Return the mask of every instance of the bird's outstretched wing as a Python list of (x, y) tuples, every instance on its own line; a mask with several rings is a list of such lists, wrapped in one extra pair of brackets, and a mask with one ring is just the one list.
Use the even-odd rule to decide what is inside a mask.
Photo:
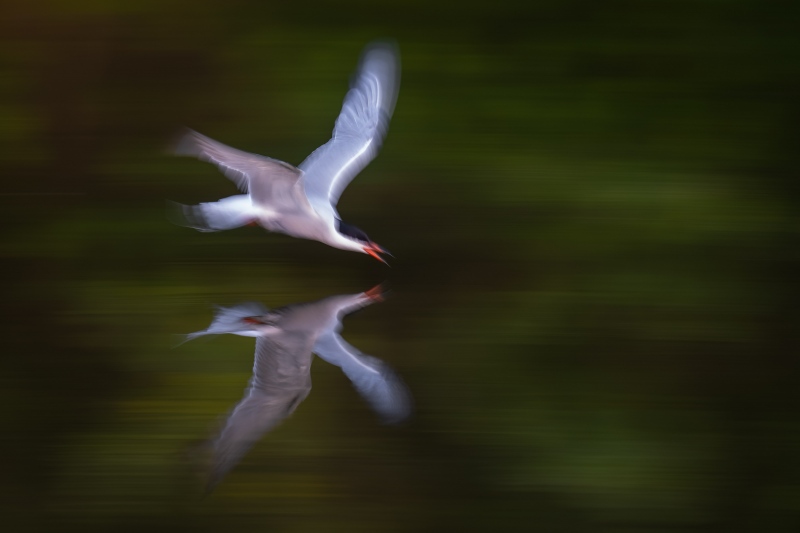
[(175, 154), (193, 156), (201, 160), (213, 163), (244, 192), (249, 192), (254, 202), (266, 205), (273, 203), (274, 190), (276, 186), (282, 190), (291, 190), (297, 183), (303, 172), (297, 168), (280, 160), (235, 149), (192, 130), (187, 130), (175, 147)]
[(243, 398), (229, 414), (217, 436), (210, 442), (212, 455), (207, 488), (212, 489), (241, 459), (264, 434), (271, 430), (292, 414), (297, 407), (308, 395), (311, 389), (310, 365), (312, 360), (311, 343), (306, 335), (279, 335), (275, 337), (258, 337), (256, 343), (255, 360), (252, 378)]
[(412, 410), (412, 400), (409, 391), (398, 375), (387, 365), (379, 359), (362, 353), (344, 340), (335, 331), (319, 336), (314, 346), (313, 350), (319, 357), (339, 367), (351, 381), (356, 389), (385, 423), (398, 423), (409, 417)]
[(394, 45), (387, 43), (373, 43), (366, 48), (361, 58), (359, 69), (344, 100), (342, 109), (336, 121), (332, 139), (313, 152), (299, 167), (304, 172), (302, 181), (307, 197), (316, 210), (329, 210), (336, 205), (343, 191), (352, 180), (377, 154), (387, 131), (398, 93), (400, 73), (398, 51)]

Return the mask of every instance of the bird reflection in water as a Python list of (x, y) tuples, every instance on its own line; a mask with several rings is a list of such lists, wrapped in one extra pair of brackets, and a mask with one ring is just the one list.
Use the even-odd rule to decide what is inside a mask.
[(216, 437), (210, 441), (211, 461), (207, 490), (213, 489), (259, 439), (291, 414), (308, 395), (311, 388), (310, 368), (314, 354), (340, 368), (384, 423), (398, 423), (409, 417), (412, 409), (411, 395), (402, 381), (391, 368), (378, 359), (364, 354), (346, 342), (339, 334), (344, 316), (364, 307), (383, 300), (384, 294), (379, 285), (363, 293), (333, 296), (313, 302), (296, 304), (270, 310), (257, 303), (246, 303), (227, 308), (220, 307), (208, 329), (187, 335), (187, 340), (205, 335), (226, 333), (257, 337), (253, 374), (243, 398), (230, 413)]

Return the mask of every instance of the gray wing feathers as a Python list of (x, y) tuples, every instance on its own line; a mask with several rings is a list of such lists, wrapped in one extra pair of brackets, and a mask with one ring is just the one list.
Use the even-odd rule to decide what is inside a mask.
[(245, 152), (226, 145), (192, 130), (187, 130), (175, 147), (175, 154), (193, 156), (203, 161), (210, 162), (218, 166), (225, 176), (232, 180), (241, 191), (253, 193), (254, 199), (257, 195), (258, 182), (265, 180), (289, 180), (294, 184), (299, 178), (302, 171), (287, 163), (261, 155)]
[(262, 336), (257, 338), (251, 388), (274, 395), (286, 389), (294, 389), (306, 387), (310, 388), (310, 368), (313, 356), (312, 351), (313, 341), (308, 334), (300, 333), (281, 333), (270, 337)]
[(274, 428), (287, 418), (306, 397), (310, 390), (310, 379), (308, 387), (283, 391), (278, 395), (266, 394), (253, 388), (249, 389), (245, 397), (231, 412), (218, 436), (212, 441), (212, 464), (209, 475), (208, 488), (212, 488), (227, 474), (264, 434)]
[(398, 375), (386, 364), (378, 359), (362, 353), (342, 339), (338, 334), (332, 333), (319, 337), (313, 351), (321, 358), (332, 364), (339, 366), (360, 394), (385, 423), (395, 423), (403, 421), (411, 414), (412, 406), (411, 396), (407, 388)]
[(310, 368), (312, 356), (310, 343), (305, 335), (278, 335), (277, 338), (257, 337), (253, 375), (244, 397), (229, 415), (217, 437), (212, 442), (212, 465), (209, 477), (209, 488), (213, 488), (239, 461), (246, 452), (265, 434), (291, 415), (311, 390)]
[(312, 203), (328, 202), (335, 206), (343, 191), (352, 180), (377, 154), (388, 130), (389, 122), (395, 106), (399, 85), (399, 57), (396, 47), (387, 43), (372, 44), (364, 53), (357, 73), (345, 98), (330, 141), (313, 152), (299, 167), (305, 174), (303, 181), (306, 193)]

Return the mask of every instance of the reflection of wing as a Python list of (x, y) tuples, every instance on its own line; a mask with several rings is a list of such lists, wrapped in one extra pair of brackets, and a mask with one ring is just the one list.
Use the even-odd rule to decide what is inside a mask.
[(336, 205), (341, 194), (350, 182), (377, 154), (387, 131), (396, 100), (399, 83), (399, 61), (396, 49), (388, 44), (378, 44), (367, 48), (362, 57), (359, 70), (344, 100), (342, 109), (336, 121), (332, 139), (312, 153), (299, 167), (304, 172), (303, 181), (305, 192), (315, 209), (330, 210), (330, 205)]
[(357, 390), (386, 423), (394, 423), (402, 421), (410, 415), (412, 407), (410, 394), (404, 384), (391, 368), (380, 360), (362, 353), (342, 339), (337, 333), (332, 332), (319, 336), (313, 349), (319, 357), (341, 368)]
[(175, 151), (181, 155), (189, 155), (214, 164), (244, 192), (249, 192), (255, 204), (273, 206), (271, 205), (286, 203), (282, 200), (288, 200), (295, 205), (303, 196), (295, 186), (303, 172), (288, 163), (267, 157), (238, 150), (191, 130), (189, 130), (179, 143)]
[(213, 461), (207, 487), (212, 488), (233, 468), (250, 448), (265, 434), (290, 415), (307, 396), (311, 388), (310, 366), (312, 361), (311, 344), (309, 336), (282, 334), (274, 337), (258, 337), (256, 343), (256, 353), (252, 379), (244, 397), (229, 415), (222, 429), (213, 442)]

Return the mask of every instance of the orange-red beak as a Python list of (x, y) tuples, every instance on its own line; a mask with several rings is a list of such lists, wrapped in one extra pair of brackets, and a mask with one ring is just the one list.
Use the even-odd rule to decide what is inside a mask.
[(372, 242), (363, 248), (364, 252), (376, 259), (387, 265), (389, 263), (382, 257), (378, 254), (383, 254), (391, 256), (393, 255), (389, 251), (373, 242)]

